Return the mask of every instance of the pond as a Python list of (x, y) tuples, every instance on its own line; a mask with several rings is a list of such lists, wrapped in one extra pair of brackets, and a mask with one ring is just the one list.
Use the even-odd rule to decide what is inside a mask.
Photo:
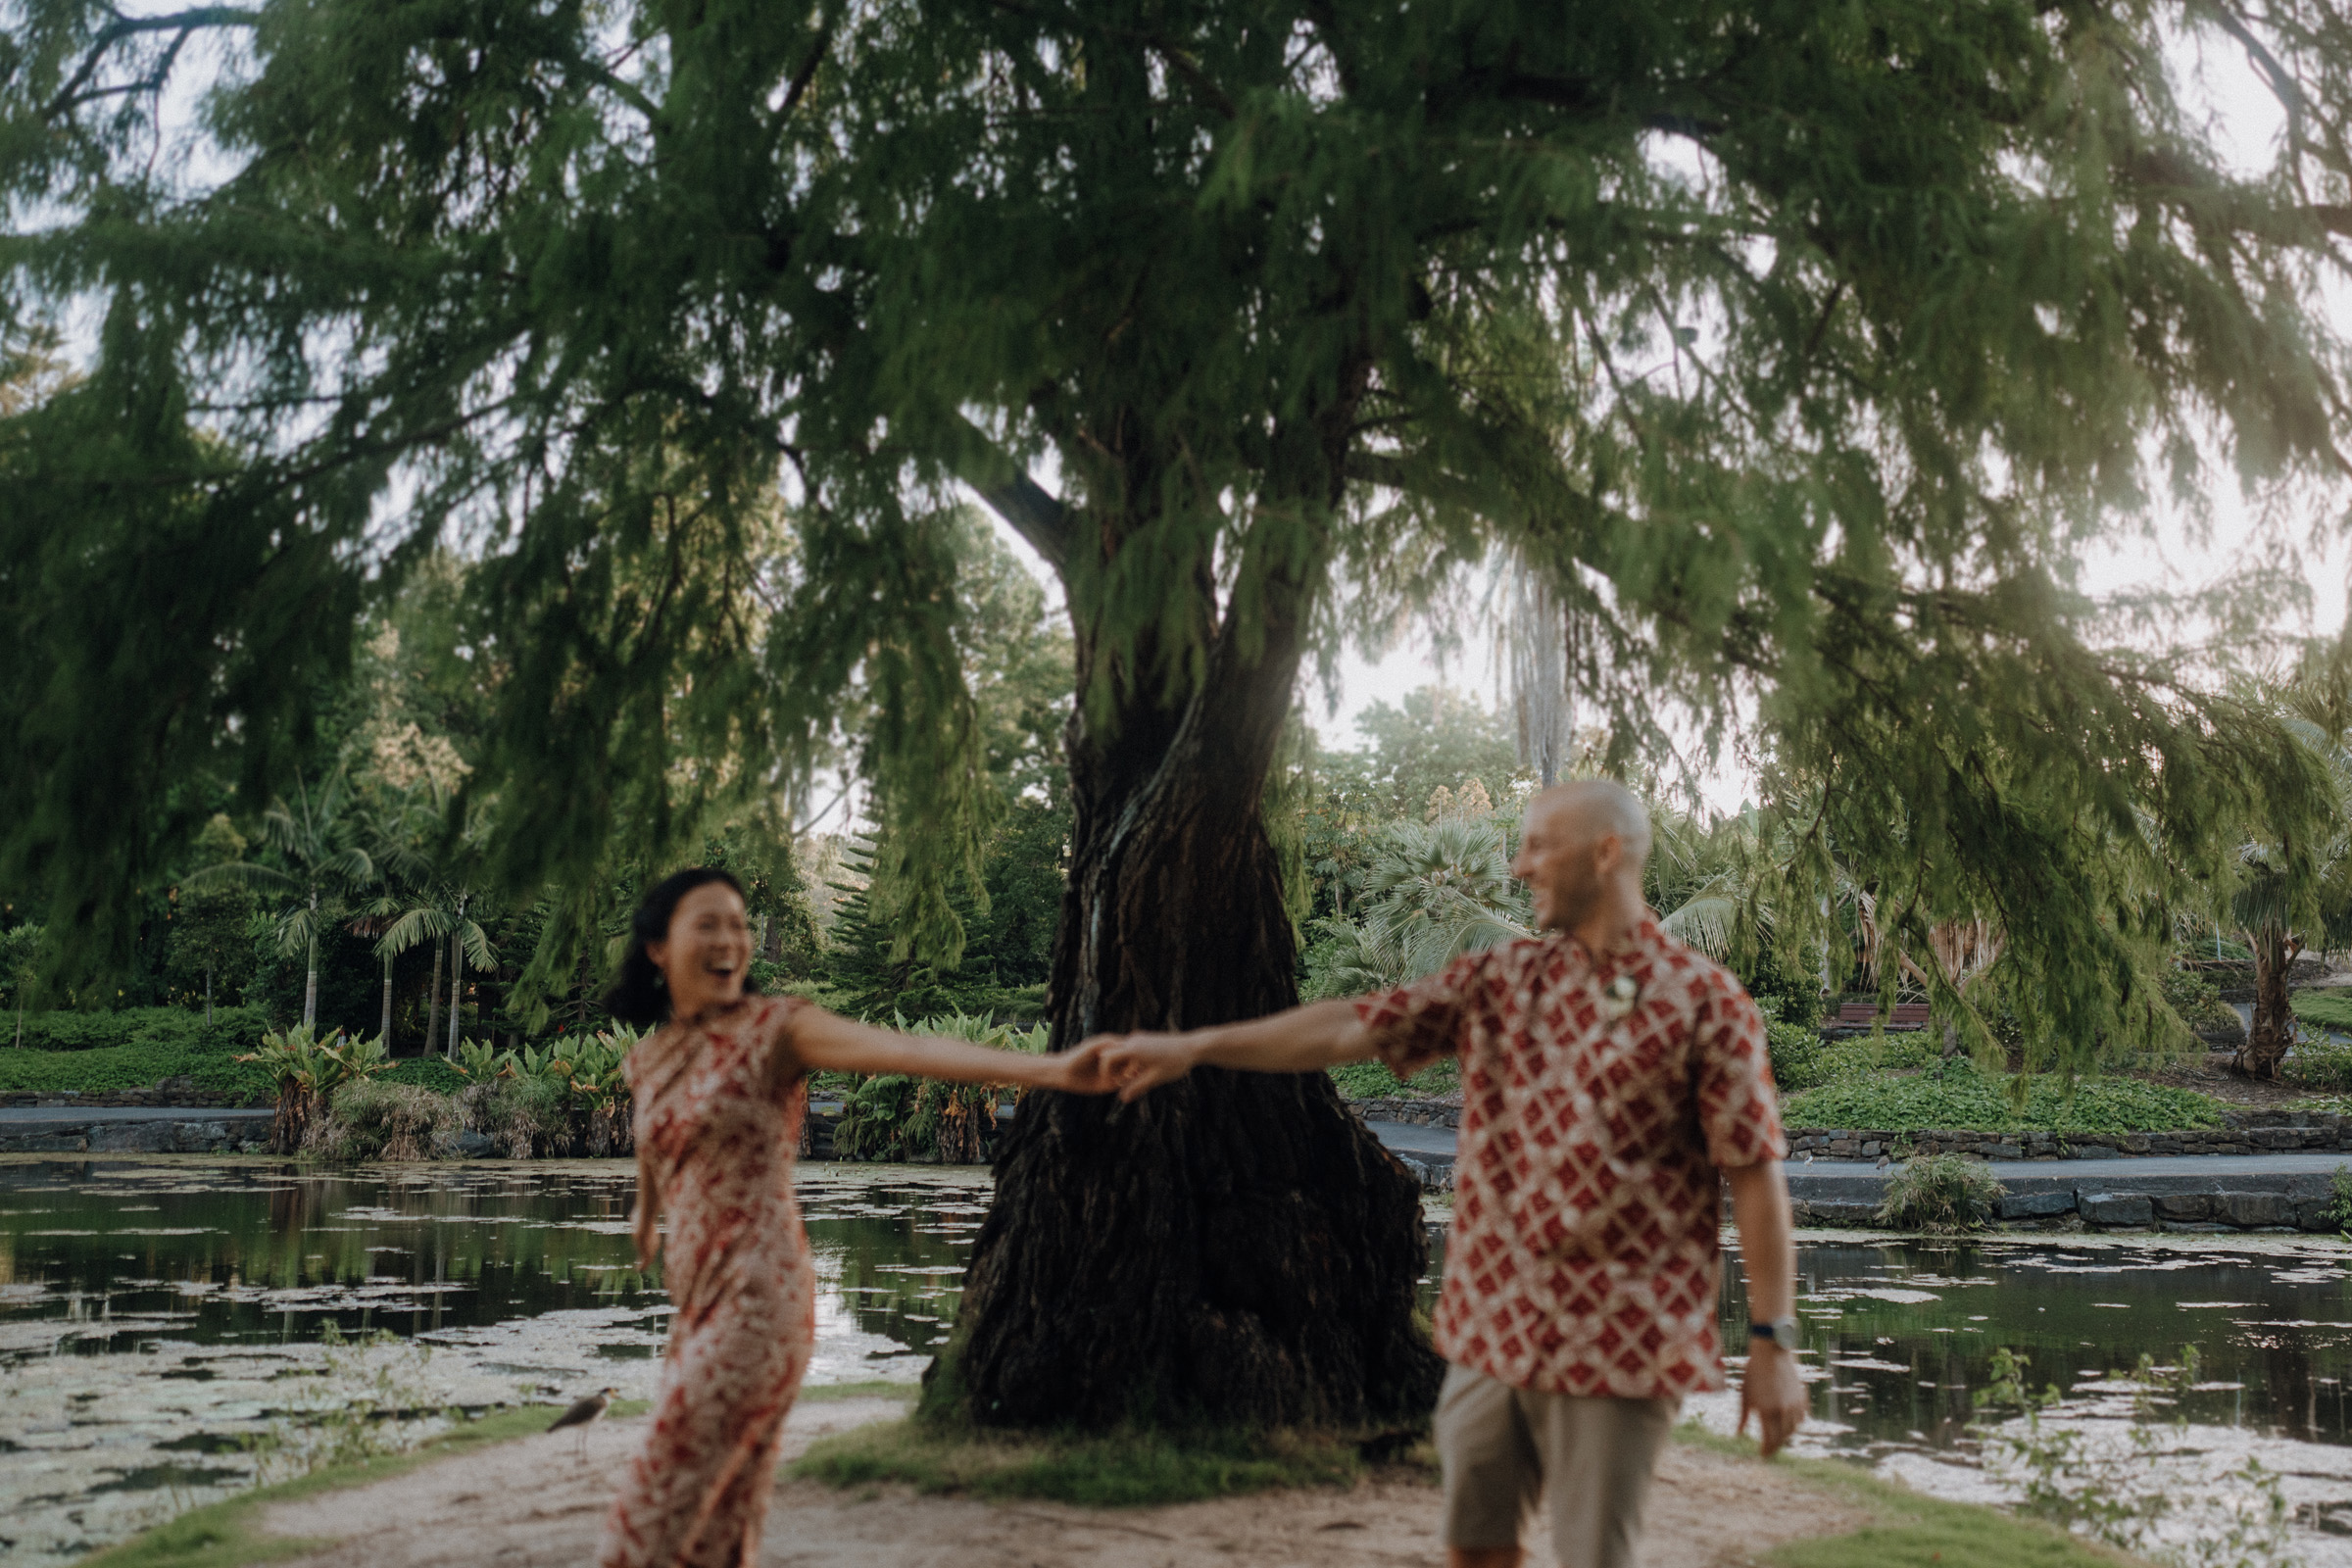
[[(309, 1169), (262, 1162), (28, 1159), (0, 1166), (0, 1563), (57, 1562), (251, 1482), (254, 1441), (306, 1421), (321, 1369), (396, 1377), (421, 1406), (562, 1402), (608, 1384), (629, 1398), (650, 1395), (667, 1314), (658, 1276), (637, 1271), (628, 1231), (634, 1166), (614, 1161)], [(2167, 1458), (2190, 1492), (2250, 1455), (2281, 1474), (2306, 1562), (2352, 1565), (2352, 1252), (2333, 1243), (2281, 1238), (2021, 1236), (1966, 1245), (1817, 1233), (1802, 1239), (1800, 1262), (1814, 1415), (1799, 1449), (1857, 1460), (1945, 1495), (1997, 1496), (1970, 1429), (1995, 1348), (2007, 1348), (2064, 1395), (2053, 1419), (2120, 1429), (2131, 1372), (2143, 1350), (2170, 1364), (2196, 1346), (2199, 1382), (2179, 1406), (2191, 1425)], [(986, 1209), (990, 1182), (978, 1169), (820, 1164), (804, 1168), (802, 1194), (822, 1283), (812, 1384), (914, 1381), (955, 1319), (963, 1261)], [(1724, 1430), (1736, 1421), (1736, 1396), (1694, 1399), (1688, 1413)], [(1729, 1343), (1743, 1344), (1745, 1309), (1735, 1274), (1723, 1307)], [(1446, 1212), (1432, 1206), (1433, 1258), (1423, 1292), (1433, 1294)], [(382, 1332), (393, 1343), (362, 1352), (344, 1344)]]

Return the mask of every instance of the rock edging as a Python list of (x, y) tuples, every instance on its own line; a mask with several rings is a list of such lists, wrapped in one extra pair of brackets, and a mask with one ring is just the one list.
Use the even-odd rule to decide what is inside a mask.
[(1791, 1157), (1872, 1158), (1900, 1152), (1918, 1155), (1956, 1154), (2002, 1161), (2220, 1154), (2248, 1154), (2311, 1151), (2352, 1151), (2352, 1117), (2310, 1112), (2261, 1111), (2231, 1115), (2223, 1128), (2118, 1134), (2078, 1134), (2043, 1131), (1988, 1132), (1962, 1130), (1894, 1131), (1867, 1129), (1788, 1128)]

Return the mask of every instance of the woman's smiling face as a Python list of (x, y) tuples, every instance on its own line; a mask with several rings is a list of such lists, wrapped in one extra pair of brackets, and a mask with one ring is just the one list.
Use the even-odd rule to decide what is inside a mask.
[(741, 999), (752, 944), (747, 912), (741, 896), (727, 884), (713, 881), (694, 888), (681, 899), (673, 910), (665, 940), (647, 944), (647, 956), (663, 974), (674, 1017), (690, 1018), (712, 1007), (729, 1005)]

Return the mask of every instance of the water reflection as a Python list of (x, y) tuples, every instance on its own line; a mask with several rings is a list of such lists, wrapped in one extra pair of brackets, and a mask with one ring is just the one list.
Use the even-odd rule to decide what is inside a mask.
[[(638, 1271), (629, 1231), (634, 1166), (618, 1161), (364, 1167), (327, 1173), (262, 1161), (0, 1160), (0, 1563), (55, 1561), (247, 1482), (243, 1441), (288, 1405), (288, 1380), (316, 1370), (327, 1323), (352, 1336), (384, 1329), (420, 1352), (436, 1398), (470, 1405), (560, 1399), (610, 1383), (629, 1398), (651, 1394), (668, 1312), (659, 1274)], [(1970, 1428), (1992, 1349), (2007, 1346), (2066, 1396), (2062, 1418), (2112, 1420), (2130, 1407), (2119, 1381), (2144, 1350), (2167, 1362), (2196, 1344), (2203, 1370), (2184, 1409), (2218, 1466), (2252, 1452), (2288, 1475), (2313, 1563), (2352, 1560), (2317, 1534), (2352, 1514), (2352, 1252), (2313, 1239), (2030, 1237), (1948, 1244), (1812, 1235), (1799, 1248), (1814, 1415), (1801, 1446), (1862, 1461), (1947, 1494), (1987, 1495)], [(812, 1384), (914, 1380), (954, 1325), (964, 1262), (986, 1213), (988, 1176), (970, 1169), (815, 1165), (802, 1171), (802, 1199), (822, 1287)], [(1722, 1308), (1728, 1345), (1744, 1346), (1746, 1309), (1735, 1265)], [(1425, 1305), (1438, 1286), (1445, 1213), (1435, 1209)], [(1728, 1429), (1736, 1404), (1694, 1399), (1692, 1413)]]
[[(629, 1162), (380, 1166), (327, 1172), (270, 1163), (126, 1159), (0, 1161), (0, 1564), (66, 1559), (252, 1482), (246, 1442), (300, 1405), (294, 1395), (321, 1364), (329, 1326), (347, 1338), (388, 1332), (403, 1369), (441, 1402), (475, 1408), (529, 1400), (559, 1402), (608, 1383), (631, 1398), (651, 1395), (669, 1310), (659, 1273), (637, 1269), (629, 1220), (635, 1170)], [(818, 1340), (808, 1382), (913, 1381), (954, 1319), (962, 1265), (988, 1198), (984, 1171), (810, 1166), (801, 1191), (820, 1282)]]

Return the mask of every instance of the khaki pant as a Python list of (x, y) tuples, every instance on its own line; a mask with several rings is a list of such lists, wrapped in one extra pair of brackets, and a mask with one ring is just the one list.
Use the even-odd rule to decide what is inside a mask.
[(1454, 1366), (1444, 1381), (1436, 1415), (1435, 1438), (1444, 1472), (1445, 1543), (1449, 1547), (1488, 1549), (1517, 1546), (1524, 1522), (1546, 1495), (1555, 1553), (1561, 1568), (1633, 1568), (1645, 1499), (1657, 1455), (1680, 1409), (1678, 1398), (1641, 1399), (1549, 1395), (1514, 1388), (1477, 1371)]

